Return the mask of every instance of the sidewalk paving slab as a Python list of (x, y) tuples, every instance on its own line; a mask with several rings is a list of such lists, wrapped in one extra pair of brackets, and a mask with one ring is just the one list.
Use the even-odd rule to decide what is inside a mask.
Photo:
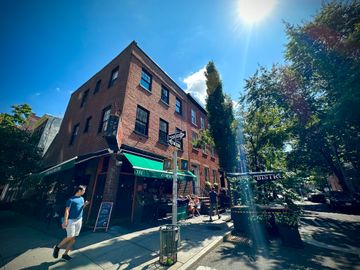
[[(160, 226), (145, 229), (129, 233), (129, 228), (123, 228), (115, 226), (107, 232), (98, 232), (86, 231), (82, 232), (74, 246), (74, 251), (69, 254), (74, 258), (69, 262), (52, 258), (52, 246), (60, 240), (52, 234), (40, 229), (36, 231), (36, 224), (23, 222), (10, 229), (4, 225), (0, 226), (0, 239), (6, 238), (5, 243), (0, 250), (1, 258), (8, 258), (3, 265), (0, 261), (0, 270), (25, 269), (118, 269), (137, 269), (141, 270), (160, 269), (184, 269), (206, 250), (222, 241), (224, 234), (231, 230), (231, 226), (226, 222), (229, 216), (225, 214), (221, 220), (216, 219), (211, 223), (207, 221), (208, 216), (201, 216), (179, 222), (181, 244), (178, 251), (178, 262), (170, 267), (160, 266), (159, 261), (160, 234), (159, 230)], [(63, 254), (61, 250), (59, 258)]]

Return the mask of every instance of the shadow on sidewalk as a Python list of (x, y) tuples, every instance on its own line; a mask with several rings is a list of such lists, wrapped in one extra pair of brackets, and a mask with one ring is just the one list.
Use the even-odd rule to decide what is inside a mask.
[[(158, 227), (149, 228), (149, 226), (142, 225), (129, 227), (113, 226), (107, 233), (103, 232), (98, 232), (94, 233), (90, 230), (83, 231), (75, 244), (75, 251), (72, 255), (74, 260), (66, 263), (66, 268), (71, 269), (78, 267), (85, 269), (92, 266), (97, 265), (103, 268), (109, 268), (115, 269), (120, 266), (124, 269), (132, 269), (137, 266), (141, 265), (157, 257), (159, 253), (160, 243)], [(37, 249), (43, 247), (48, 247), (45, 252), (49, 252), (47, 261), (25, 269), (64, 269), (64, 263), (58, 261), (54, 262), (51, 254), (53, 245), (65, 235), (64, 231), (60, 231), (60, 235), (56, 232), (46, 230), (46, 224), (42, 225), (38, 220), (34, 220), (12, 213), (5, 214), (0, 212), (0, 232), (0, 236), (11, 239), (17, 234), (16, 242), (22, 244), (17, 244), (17, 250), (8, 256), (5, 264), (12, 260), (16, 260), (20, 255), (29, 257), (29, 261), (28, 265), (34, 264), (34, 257), (41, 261), (43, 257), (47, 258), (46, 254), (41, 256), (35, 252), (44, 252), (44, 249)], [(194, 224), (190, 222), (183, 222), (181, 225), (181, 245), (179, 252), (196, 252), (209, 242), (213, 241), (213, 237), (223, 235), (227, 228), (226, 224), (204, 223), (200, 219), (200, 223)], [(32, 251), (31, 256), (23, 254)], [(1, 234), (7, 232), (6, 236)], [(9, 244), (13, 241), (8, 241)]]

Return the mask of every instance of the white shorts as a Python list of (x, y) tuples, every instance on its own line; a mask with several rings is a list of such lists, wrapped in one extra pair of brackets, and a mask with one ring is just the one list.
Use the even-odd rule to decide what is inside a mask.
[(68, 224), (66, 228), (67, 236), (68, 237), (74, 237), (79, 235), (82, 225), (82, 218), (78, 219), (70, 219), (68, 220)]

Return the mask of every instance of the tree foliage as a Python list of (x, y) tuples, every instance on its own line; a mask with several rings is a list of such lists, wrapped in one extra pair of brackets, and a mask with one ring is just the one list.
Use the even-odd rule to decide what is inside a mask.
[(232, 171), (234, 168), (236, 160), (236, 154), (235, 133), (233, 127), (234, 117), (231, 99), (223, 94), (222, 84), (219, 74), (213, 62), (211, 60), (207, 65), (205, 74), (206, 78), (207, 94), (206, 106), (210, 128), (209, 129), (215, 145), (216, 150), (219, 156), (220, 167), (226, 171)]
[(31, 114), (31, 109), (29, 105), (26, 104), (22, 105), (16, 105), (12, 106), (13, 109), (11, 114), (4, 113), (0, 114), (0, 161), (1, 159), (0, 167), (1, 183), (8, 183), (9, 180), (16, 182), (24, 180), (25, 177), (39, 168), (41, 157), (39, 150), (37, 146), (38, 138), (32, 136), (29, 131), (21, 129), (21, 126), (26, 123), (27, 119)]
[(284, 151), (286, 144), (289, 139), (289, 129), (291, 125), (290, 121), (285, 116), (285, 110), (276, 103), (281, 102), (281, 97), (276, 96), (281, 85), (279, 77), (281, 70), (274, 66), (271, 71), (261, 68), (251, 77), (246, 81), (245, 91), (246, 95), (240, 101), (246, 103), (247, 110), (243, 112), (244, 122), (243, 130), (246, 143), (247, 157), (251, 171), (276, 170), (284, 169), (284, 160), (285, 156)]
[[(281, 152), (286, 154), (286, 165), (289, 170), (310, 173), (335, 174), (346, 189), (345, 178), (360, 178), (360, 40), (360, 1), (342, 2), (333, 1), (325, 4), (312, 21), (296, 26), (286, 24), (286, 32), (288, 39), (285, 56), (288, 61), (286, 67), (274, 67), (270, 70), (261, 67), (247, 82), (245, 96), (243, 100), (247, 109), (245, 129), (248, 139), (248, 148), (250, 157), (262, 159), (262, 165), (269, 170), (268, 160), (273, 158), (266, 151)], [(288, 151), (284, 151), (284, 145), (288, 145)]]

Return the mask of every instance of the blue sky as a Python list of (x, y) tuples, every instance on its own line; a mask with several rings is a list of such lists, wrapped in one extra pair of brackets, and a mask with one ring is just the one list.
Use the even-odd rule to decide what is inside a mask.
[(85, 0), (81, 1), (71, 0), (1, 0), (0, 5), (0, 31), (1, 37), (0, 48), (1, 70), (0, 74), (1, 112), (10, 112), (10, 105), (28, 103), (36, 114), (41, 115), (48, 113), (57, 116), (63, 116), (71, 94), (119, 53), (133, 40), (185, 90), (191, 92), (200, 99), (204, 98), (204, 84), (203, 69), (209, 60), (214, 61), (221, 75), (224, 91), (236, 101), (243, 90), (244, 80), (254, 73), (259, 65), (270, 66), (274, 63), (283, 63), (283, 54), (286, 42), (283, 20), (293, 24), (309, 21), (321, 5), (321, 0), (278, 0), (269, 15), (255, 25), (250, 26), (239, 18), (239, 0), (200, 0), (194, 1), (126, 0)]

